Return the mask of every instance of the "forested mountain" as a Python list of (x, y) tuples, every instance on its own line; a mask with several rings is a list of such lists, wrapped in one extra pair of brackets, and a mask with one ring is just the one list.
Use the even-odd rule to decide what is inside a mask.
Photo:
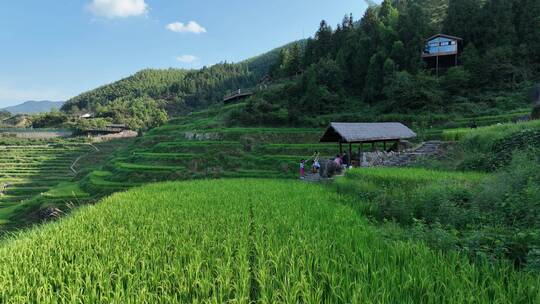
[[(251, 124), (262, 121), (268, 124), (300, 124), (313, 123), (313, 117), (332, 113), (369, 111), (373, 113), (439, 113), (456, 112), (465, 113), (498, 109), (504, 110), (527, 105), (527, 92), (540, 75), (540, 2), (536, 0), (491, 0), (481, 1), (459, 0), (384, 0), (381, 5), (370, 7), (359, 21), (355, 21), (352, 16), (348, 16), (334, 29), (323, 20), (313, 39), (308, 40), (305, 48), (294, 48), (283, 53), (280, 60), (272, 70), (273, 77), (293, 77), (292, 81), (255, 96), (247, 106), (246, 111), (242, 110), (232, 119), (233, 123)], [(446, 34), (462, 37), (464, 50), (460, 57), (460, 66), (449, 70), (439, 78), (427, 71), (420, 55), (427, 38), (441, 31)]]
[[(228, 123), (245, 125), (262, 124), (320, 125), (326, 122), (317, 117), (347, 113), (362, 113), (361, 117), (394, 113), (413, 115), (438, 113), (487, 114), (528, 106), (527, 93), (540, 76), (540, 2), (536, 0), (384, 0), (381, 4), (370, 6), (359, 21), (348, 15), (334, 28), (323, 20), (313, 38), (291, 44), (258, 57), (236, 64), (223, 63), (197, 70), (145, 70), (125, 79), (83, 94), (69, 101), (62, 109), (69, 112), (95, 112), (98, 116), (122, 120), (123, 109), (136, 108), (144, 104), (152, 111), (174, 115), (220, 103), (224, 95), (239, 88), (255, 87), (263, 76), (270, 74), (274, 82), (249, 99), (247, 105), (231, 115)], [(438, 77), (426, 69), (421, 56), (427, 38), (439, 32), (463, 38), (463, 51), (459, 59), (460, 65), (449, 70)]]
[(232, 89), (252, 85), (255, 81), (255, 77), (248, 69), (246, 65), (222, 63), (211, 67), (193, 71), (176, 69), (162, 70), (143, 70), (127, 78), (114, 83), (80, 95), (68, 101), (62, 109), (70, 112), (87, 111), (102, 113), (106, 112), (124, 99), (132, 99), (147, 97), (155, 100), (159, 107), (167, 109), (169, 113), (176, 113), (186, 109), (209, 106), (210, 101), (222, 98), (224, 94)]
[(48, 112), (54, 109), (56, 110), (60, 109), (64, 102), (42, 101), (28, 101), (21, 104), (13, 106), (8, 107), (1, 109), (9, 112), (13, 114), (31, 114)]
[(63, 108), (64, 111), (77, 113), (82, 112), (93, 112), (100, 116), (110, 116), (112, 111), (125, 105), (131, 105), (135, 100), (143, 98), (147, 101), (151, 100), (151, 105), (159, 109), (163, 109), (168, 113), (173, 115), (207, 107), (221, 101), (225, 95), (240, 88), (248, 88), (257, 84), (260, 80), (278, 60), (282, 50), (302, 42), (296, 42), (271, 51), (262, 55), (237, 63), (222, 63), (196, 70), (171, 69), (165, 70), (150, 69), (141, 71), (127, 78), (82, 94), (68, 101)]

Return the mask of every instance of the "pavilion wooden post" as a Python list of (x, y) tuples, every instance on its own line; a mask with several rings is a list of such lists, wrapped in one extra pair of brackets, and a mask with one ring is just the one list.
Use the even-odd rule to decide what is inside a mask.
[(361, 142), (359, 146), (358, 147), (358, 167), (362, 167), (362, 157), (364, 153), (364, 143)]
[(377, 150), (375, 148), (375, 142), (372, 142), (372, 151), (373, 151)]
[(383, 148), (385, 152), (387, 148), (386, 141), (383, 142)]
[(343, 146), (341, 141), (340, 140), (339, 145), (340, 155), (344, 154), (343, 153)]
[(396, 143), (397, 148), (397, 152), (400, 153), (401, 152), (400, 149), (400, 140), (397, 140)]

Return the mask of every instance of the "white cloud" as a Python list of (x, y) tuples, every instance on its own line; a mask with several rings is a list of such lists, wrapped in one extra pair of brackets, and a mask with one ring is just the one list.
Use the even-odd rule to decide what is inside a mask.
[(177, 57), (176, 56), (176, 60), (183, 63), (193, 63), (199, 60), (199, 58), (195, 56), (191, 55), (182, 55)]
[(95, 15), (99, 17), (103, 17), (111, 19), (116, 18), (123, 18), (135, 16), (145, 15), (148, 11), (148, 6), (145, 2), (145, 0), (93, 0), (87, 7), (90, 12)]
[(208, 31), (202, 26), (195, 21), (191, 21), (186, 24), (179, 22), (175, 22), (167, 25), (166, 28), (171, 31), (179, 33), (193, 33), (198, 34), (205, 33)]

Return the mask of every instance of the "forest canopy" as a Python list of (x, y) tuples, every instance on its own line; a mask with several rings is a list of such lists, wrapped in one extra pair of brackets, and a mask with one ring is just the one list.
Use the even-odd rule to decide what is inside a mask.
[[(325, 21), (321, 22), (318, 31), (307, 43), (282, 51), (279, 60), (271, 69), (273, 78), (288, 78), (292, 80), (278, 89), (255, 96), (247, 107), (248, 112), (236, 113), (231, 117), (232, 122), (248, 124), (252, 121), (267, 121), (267, 117), (276, 116), (275, 124), (283, 124), (283, 116), (290, 124), (305, 124), (319, 115), (368, 109), (377, 113), (431, 113), (488, 111), (492, 109), (508, 110), (528, 106), (526, 93), (534, 81), (538, 81), (540, 68), (540, 2), (533, 0), (491, 0), (481, 1), (459, 0), (385, 0), (379, 5), (370, 6), (360, 20), (354, 20), (352, 15), (345, 16), (342, 23), (333, 28)], [(421, 56), (427, 38), (439, 32), (463, 38), (463, 51), (459, 58), (459, 66), (450, 69), (439, 78), (427, 70)]]

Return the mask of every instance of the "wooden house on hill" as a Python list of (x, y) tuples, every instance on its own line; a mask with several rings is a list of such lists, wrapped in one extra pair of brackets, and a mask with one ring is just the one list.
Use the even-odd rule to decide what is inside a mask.
[(243, 91), (240, 89), (229, 95), (224, 97), (223, 102), (226, 104), (230, 104), (247, 98), (253, 95), (253, 93), (249, 91)]
[(438, 76), (439, 72), (458, 65), (458, 58), (462, 48), (462, 43), (463, 39), (458, 37), (442, 34), (437, 34), (427, 39), (422, 57), (426, 65), (428, 70), (434, 70)]
[(78, 131), (78, 135), (82, 135), (90, 137), (104, 136), (107, 135), (115, 134), (119, 134), (126, 131), (129, 131), (129, 128), (124, 124), (110, 124), (103, 128), (91, 128)]

